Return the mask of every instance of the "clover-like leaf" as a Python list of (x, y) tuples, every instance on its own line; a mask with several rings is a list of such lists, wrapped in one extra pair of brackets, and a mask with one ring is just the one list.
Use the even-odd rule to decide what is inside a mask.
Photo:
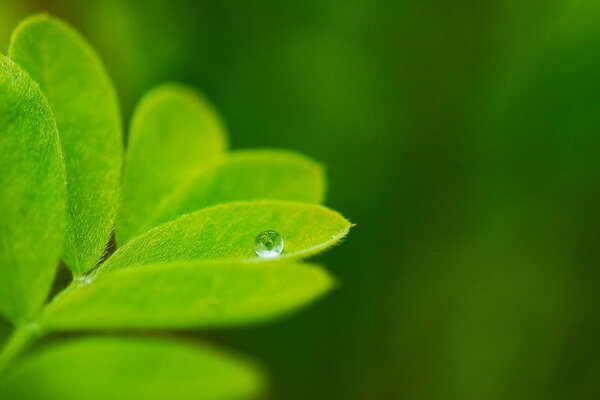
[(57, 123), (65, 161), (67, 182), (67, 229), (63, 259), (76, 274), (82, 273), (94, 266), (103, 253), (112, 231), (119, 198), (119, 185), (122, 155), (122, 144), (121, 123), (117, 98), (111, 82), (95, 52), (77, 32), (59, 20), (43, 15), (28, 18), (17, 27), (13, 34), (8, 55), (23, 67), (40, 85), (50, 104)]
[(339, 214), (322, 206), (302, 203), (278, 201), (257, 201), (229, 203), (207, 208), (181, 217), (175, 220), (159, 226), (137, 237), (116, 251), (98, 270), (98, 274), (121, 268), (137, 265), (173, 261), (200, 260), (226, 260), (255, 261), (260, 260), (253, 250), (254, 240), (257, 234), (266, 230), (275, 230), (284, 238), (285, 248), (279, 259), (300, 258), (315, 254), (333, 245), (346, 235), (352, 225)]
[(153, 222), (158, 218), (156, 214), (168, 197), (180, 185), (185, 185), (196, 176), (198, 172), (210, 166), (223, 157), (227, 142), (223, 127), (217, 114), (207, 102), (195, 91), (182, 85), (172, 84), (165, 84), (149, 92), (141, 101), (134, 114), (130, 131), (124, 171), (123, 200), (121, 212), (117, 222), (117, 241), (122, 244), (151, 227)]
[(43, 328), (51, 330), (142, 328), (197, 328), (246, 324), (270, 319), (293, 310), (313, 300), (331, 288), (333, 279), (323, 269), (313, 266), (290, 263), (262, 263), (251, 265), (245, 263), (225, 262), (178, 262), (163, 264), (145, 265), (139, 268), (130, 268), (103, 275), (94, 281), (65, 292), (47, 307), (41, 321)]
[(50, 289), (59, 258), (64, 233), (65, 217), (65, 181), (64, 168), (56, 125), (49, 106), (38, 85), (20, 68), (10, 60), (0, 54), (0, 253), (0, 312), (15, 323), (27, 318), (42, 305)]
[[(42, 15), (25, 19), (13, 33), (8, 58), (0, 57), (0, 209), (0, 317), (0, 367), (0, 399), (240, 399), (257, 395), (264, 383), (261, 374), (251, 363), (209, 348), (140, 337), (68, 337), (65, 342), (51, 341), (36, 349), (35, 343), (46, 334), (62, 331), (88, 330), (216, 328), (266, 321), (293, 311), (326, 293), (333, 285), (333, 278), (321, 267), (297, 262), (340, 242), (352, 225), (337, 212), (322, 206), (326, 183), (321, 165), (303, 156), (282, 150), (252, 150), (226, 152), (227, 138), (219, 116), (198, 92), (178, 84), (165, 84), (151, 91), (142, 100), (133, 117), (123, 179), (123, 200), (119, 218), (115, 218), (120, 201), (120, 174), (123, 156), (117, 96), (98, 56), (80, 35), (61, 21)], [(44, 305), (61, 255), (74, 274), (70, 285)], [(116, 223), (116, 241), (122, 245), (104, 264), (99, 262)], [(276, 237), (277, 252), (266, 255), (254, 241)]]
[(91, 337), (61, 343), (31, 354), (0, 378), (0, 399), (38, 400), (83, 400), (128, 400), (132, 399), (161, 400), (175, 399), (212, 400), (242, 399), (257, 396), (264, 384), (260, 371), (250, 362), (209, 347), (152, 339), (116, 337)]
[(267, 200), (283, 200), (313, 203), (319, 203), (323, 201), (326, 186), (323, 168), (317, 163), (304, 156), (289, 151), (273, 150), (246, 150), (229, 153), (225, 159), (182, 185), (163, 203), (163, 207), (157, 211), (157, 219), (154, 225), (174, 219), (184, 214), (217, 204), (236, 201)]

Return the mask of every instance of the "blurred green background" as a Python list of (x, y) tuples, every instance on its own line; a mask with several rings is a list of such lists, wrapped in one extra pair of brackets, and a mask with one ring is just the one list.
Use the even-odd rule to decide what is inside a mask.
[(343, 246), (319, 258), (339, 277), (340, 287), (323, 301), (289, 318), (269, 325), (209, 333), (210, 338), (261, 360), (271, 371), (272, 385), (268, 399), (600, 399), (600, 4), (597, 0), (444, 0), (198, 1), (62, 1), (0, 0), (0, 43), (5, 49), (10, 31), (21, 17), (45, 10), (70, 22), (98, 48), (118, 88), (126, 123), (139, 96), (156, 83), (175, 80), (198, 86), (219, 108), (229, 128), (233, 147), (284, 147), (303, 152), (326, 164), (330, 182), (328, 203), (358, 224)]

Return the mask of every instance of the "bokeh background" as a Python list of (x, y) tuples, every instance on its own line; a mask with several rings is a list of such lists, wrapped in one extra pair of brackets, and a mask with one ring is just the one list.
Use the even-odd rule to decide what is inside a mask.
[(339, 277), (340, 287), (317, 305), (269, 325), (208, 333), (210, 339), (258, 358), (272, 372), (271, 399), (600, 399), (600, 2), (596, 0), (485, 0), (155, 1), (108, 0), (70, 1), (0, 0), (0, 44), (5, 50), (11, 30), (22, 16), (45, 10), (72, 23), (98, 48), (118, 89), (126, 124), (140, 95), (157, 83), (176, 80), (199, 87), (220, 110), (228, 126), (233, 147), (283, 147), (303, 152), (326, 164), (330, 185), (327, 203), (358, 224), (344, 245), (319, 258)]

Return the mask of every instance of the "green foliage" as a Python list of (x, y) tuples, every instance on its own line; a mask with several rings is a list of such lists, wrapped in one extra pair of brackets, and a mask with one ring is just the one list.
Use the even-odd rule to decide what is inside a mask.
[(122, 155), (121, 125), (117, 99), (113, 86), (95, 52), (78, 33), (60, 21), (46, 16), (35, 16), (25, 20), (16, 29), (11, 40), (9, 56), (18, 63), (39, 83), (51, 106), (60, 135), (66, 169), (67, 183), (67, 227), (65, 247), (63, 257), (68, 266), (78, 275), (93, 267), (102, 255), (111, 234), (119, 199), (119, 184)]
[(64, 211), (65, 205), (64, 170), (56, 126), (48, 104), (39, 88), (24, 71), (6, 57), (0, 56), (0, 171), (0, 313), (17, 323), (27, 318), (40, 307), (48, 294), (57, 265), (64, 232)]
[[(51, 343), (25, 354), (24, 350), (45, 335), (62, 330), (119, 329), (135, 330), (239, 326), (272, 319), (298, 309), (330, 290), (334, 280), (324, 269), (299, 262), (341, 241), (352, 225), (339, 214), (318, 204), (324, 199), (325, 179), (321, 166), (306, 157), (286, 151), (264, 150), (225, 152), (227, 139), (216, 112), (194, 90), (172, 84), (160, 86), (144, 97), (134, 115), (124, 175), (123, 200), (117, 224), (118, 241), (125, 244), (104, 262), (100, 260), (113, 228), (121, 194), (119, 179), (122, 162), (120, 119), (115, 92), (96, 53), (72, 28), (48, 16), (35, 16), (22, 22), (13, 34), (9, 55), (22, 66), (0, 55), (0, 208), (0, 311), (14, 326), (0, 353), (0, 397), (26, 399), (80, 399), (138, 399), (237, 399), (255, 396), (262, 389), (262, 376), (252, 364), (209, 348), (140, 338), (95, 337)], [(262, 260), (253, 252), (254, 236), (265, 230), (276, 230), (285, 238), (285, 251), (275, 260)], [(44, 306), (61, 255), (74, 274), (72, 283)]]
[(227, 142), (223, 126), (215, 111), (197, 92), (181, 85), (165, 84), (149, 92), (142, 100), (134, 113), (130, 132), (125, 164), (123, 190), (123, 203), (117, 226), (117, 241), (122, 244), (151, 227), (153, 222), (158, 219), (157, 212), (162, 209), (169, 195), (180, 185), (184, 185), (195, 177), (198, 173), (223, 157)]
[(171, 220), (181, 215), (209, 206), (226, 202), (267, 199), (274, 200), (290, 200), (317, 204), (323, 201), (326, 183), (324, 174), (320, 165), (301, 155), (286, 151), (264, 150), (247, 150), (233, 152), (209, 169), (203, 171), (185, 184), (181, 185), (165, 202), (157, 214), (157, 223)]
[(197, 211), (155, 228), (137, 237), (116, 251), (98, 271), (98, 274), (108, 273), (112, 270), (137, 265), (171, 261), (202, 260), (231, 260), (254, 261), (261, 259), (254, 253), (253, 242), (256, 235), (265, 230), (272, 229), (281, 234), (285, 241), (285, 249), (279, 259), (306, 257), (317, 253), (336, 243), (347, 234), (351, 224), (338, 214), (322, 206), (278, 201), (255, 201), (223, 204)]
[[(27, 400), (78, 400), (84, 398), (89, 400), (172, 399), (236, 399), (247, 398), (257, 393), (264, 383), (260, 373), (251, 363), (208, 347), (178, 343), (163, 340), (116, 337), (91, 337), (66, 342), (35, 352), (26, 360), (4, 376), (0, 376), (0, 398)], [(46, 372), (52, 370), (52, 379), (47, 379)], [(180, 388), (183, 381), (185, 389)]]
[(90, 284), (86, 284), (64, 293), (48, 306), (41, 323), (50, 330), (144, 328), (152, 327), (163, 328), (213, 327), (243, 324), (268, 319), (303, 305), (327, 291), (332, 285), (331, 277), (320, 268), (290, 263), (270, 262), (257, 265), (229, 262), (177, 262), (143, 266), (143, 268), (130, 268), (101, 276)]

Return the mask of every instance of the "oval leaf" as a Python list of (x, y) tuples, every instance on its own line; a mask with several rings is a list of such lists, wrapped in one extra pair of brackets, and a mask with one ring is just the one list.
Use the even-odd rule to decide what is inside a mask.
[(40, 85), (47, 97), (56, 118), (65, 160), (67, 180), (67, 232), (63, 259), (76, 274), (84, 272), (94, 266), (101, 256), (111, 235), (119, 199), (119, 185), (122, 155), (122, 136), (118, 103), (114, 89), (96, 53), (80, 35), (61, 21), (42, 15), (26, 19), (17, 28), (13, 34), (9, 51), (10, 57), (21, 65)]
[(291, 311), (313, 300), (331, 288), (332, 280), (328, 273), (317, 267), (296, 264), (264, 263), (253, 265), (230, 263), (216, 263), (181, 262), (175, 263), (150, 265), (122, 270), (100, 277), (91, 283), (73, 289), (60, 296), (46, 309), (41, 322), (45, 329), (56, 330), (142, 328), (181, 328), (237, 325), (266, 320)]
[(168, 196), (180, 185), (185, 184), (204, 169), (216, 162), (223, 156), (226, 145), (226, 134), (218, 116), (212, 108), (198, 93), (181, 85), (165, 84), (149, 92), (142, 100), (134, 113), (129, 138), (124, 174), (122, 210), (117, 225), (117, 238), (120, 243), (125, 243), (134, 236), (146, 231), (158, 217), (156, 213)]
[(65, 218), (65, 184), (64, 169), (57, 130), (50, 108), (39, 87), (21, 68), (0, 54), (0, 260), (0, 312), (15, 323), (27, 318), (43, 303), (49, 291), (58, 262), (63, 241)]
[(157, 227), (137, 237), (116, 251), (96, 272), (101, 273), (134, 265), (173, 261), (198, 260), (233, 260), (256, 261), (262, 260), (254, 253), (254, 240), (257, 234), (266, 230), (275, 230), (284, 238), (285, 244), (284, 251), (278, 259), (299, 258), (315, 254), (333, 245), (346, 235), (350, 227), (350, 223), (337, 213), (322, 206), (299, 203), (276, 201), (230, 203), (204, 209), (181, 217), (175, 220)]
[(158, 218), (153, 226), (172, 220), (184, 214), (199, 210), (206, 207), (226, 202), (260, 200), (282, 200), (312, 203), (322, 203), (325, 191), (325, 177), (322, 167), (317, 163), (304, 156), (288, 151), (264, 150), (245, 150), (231, 153), (221, 162), (200, 174), (186, 184), (182, 185), (163, 203), (163, 207), (157, 212)]
[(254, 397), (262, 390), (263, 379), (258, 369), (250, 363), (209, 347), (159, 340), (136, 338), (94, 337), (69, 341), (51, 346), (29, 356), (0, 378), (0, 398), (27, 400), (78, 400), (82, 399), (93, 400), (147, 400), (188, 399), (192, 400), (235, 399)]

